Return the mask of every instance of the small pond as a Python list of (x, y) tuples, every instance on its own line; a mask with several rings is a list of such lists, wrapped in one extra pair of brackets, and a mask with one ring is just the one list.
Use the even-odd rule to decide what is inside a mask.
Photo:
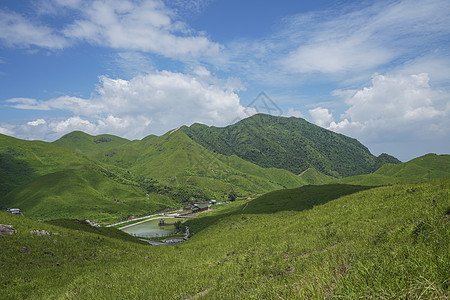
[[(174, 233), (175, 231), (175, 226), (171, 225), (159, 226), (160, 218), (155, 218), (140, 224), (136, 225), (123, 229), (123, 231), (133, 235), (141, 236), (146, 237), (164, 237)], [(182, 219), (170, 218), (164, 218), (164, 222), (167, 224), (172, 224)]]

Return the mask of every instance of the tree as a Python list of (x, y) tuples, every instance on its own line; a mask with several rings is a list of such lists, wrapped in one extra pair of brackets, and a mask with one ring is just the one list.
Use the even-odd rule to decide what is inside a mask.
[(237, 194), (233, 191), (231, 191), (228, 196), (229, 201), (235, 201), (237, 197)]

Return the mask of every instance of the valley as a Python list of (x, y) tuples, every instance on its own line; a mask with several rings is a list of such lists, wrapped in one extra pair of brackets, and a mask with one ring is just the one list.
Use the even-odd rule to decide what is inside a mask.
[[(374, 156), (356, 140), (323, 131), (296, 119), (257, 115), (252, 118), (223, 129), (196, 124), (170, 131), (161, 136), (149, 136), (141, 140), (129, 140), (110, 135), (92, 136), (82, 132), (72, 132), (52, 143), (20, 140), (0, 134), (0, 204), (3, 209), (14, 207), (20, 208), (24, 215), (0, 211), (0, 223), (14, 228), (0, 238), (0, 299), (142, 299), (233, 299), (248, 298), (275, 299), (371, 298), (388, 299), (407, 298), (444, 299), (449, 297), (450, 243), (450, 155), (428, 154), (403, 163), (387, 155)], [(131, 235), (155, 234), (160, 219), (173, 216), (155, 213), (173, 211), (193, 202), (211, 201), (220, 203), (176, 226), (188, 226), (190, 235), (187, 241), (167, 247), (154, 246)], [(300, 125), (305, 127), (304, 137), (296, 136), (291, 144), (283, 140), (290, 128), (296, 132)], [(160, 238), (172, 233), (175, 219), (167, 219), (170, 224)], [(263, 122), (267, 132), (248, 125), (248, 122)], [(304, 155), (289, 146), (300, 145), (309, 152)], [(92, 227), (84, 219), (98, 222), (104, 226)], [(147, 237), (159, 246), (157, 238)], [(258, 137), (251, 141), (249, 134)], [(276, 145), (285, 146), (275, 151)], [(360, 158), (369, 163), (360, 164)]]

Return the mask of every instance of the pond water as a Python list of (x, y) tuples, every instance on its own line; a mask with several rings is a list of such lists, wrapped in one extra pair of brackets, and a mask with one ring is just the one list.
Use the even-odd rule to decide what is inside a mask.
[[(150, 237), (162, 237), (166, 236), (175, 232), (175, 225), (158, 226), (160, 218), (155, 218), (157, 219), (152, 219), (143, 223), (136, 225), (123, 229), (124, 232), (131, 234)], [(164, 218), (165, 224), (170, 224), (180, 220), (175, 218)]]

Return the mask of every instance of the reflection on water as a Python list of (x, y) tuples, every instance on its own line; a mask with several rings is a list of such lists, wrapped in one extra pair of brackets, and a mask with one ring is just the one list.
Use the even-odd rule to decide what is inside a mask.
[[(123, 229), (123, 231), (130, 234), (147, 235), (156, 237), (161, 236), (165, 236), (169, 234), (174, 233), (175, 229), (174, 225), (158, 226), (160, 218), (156, 218), (158, 219), (153, 219), (143, 223)], [(170, 223), (168, 224), (174, 223), (177, 221), (175, 218), (164, 218), (165, 224)]]

